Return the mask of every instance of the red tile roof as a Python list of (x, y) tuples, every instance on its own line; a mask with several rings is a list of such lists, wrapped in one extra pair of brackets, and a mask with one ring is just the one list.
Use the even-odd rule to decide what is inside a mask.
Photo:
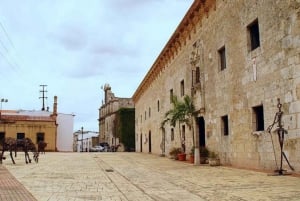
[(21, 115), (1, 115), (1, 120), (18, 121), (55, 121), (55, 119), (49, 116), (37, 116)]

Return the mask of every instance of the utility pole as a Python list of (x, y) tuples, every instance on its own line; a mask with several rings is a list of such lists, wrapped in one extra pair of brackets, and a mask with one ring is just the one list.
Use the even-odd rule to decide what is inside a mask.
[(38, 97), (41, 99), (42, 97), (42, 111), (46, 110), (45, 109), (45, 99), (47, 99), (47, 96), (44, 94), (48, 91), (46, 89), (47, 85), (40, 85), (41, 88), (42, 86), (42, 90), (39, 91), (42, 93), (42, 96)]

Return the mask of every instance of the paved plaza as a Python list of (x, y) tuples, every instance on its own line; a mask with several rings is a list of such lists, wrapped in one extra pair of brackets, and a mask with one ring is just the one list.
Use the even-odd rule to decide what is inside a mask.
[[(25, 164), (23, 155), (20, 153), (17, 158), (16, 165), (12, 164), (9, 158), (4, 161), (0, 170), (7, 169), (20, 182), (11, 193), (24, 193), (24, 199), (1, 199), (6, 201), (15, 200), (30, 201), (35, 199), (39, 201), (80, 201), (84, 200), (131, 201), (177, 201), (242, 201), (246, 200), (253, 201), (300, 201), (300, 178), (293, 176), (270, 176), (266, 173), (239, 169), (221, 166), (217, 167), (212, 167), (205, 165), (195, 166), (187, 162), (174, 161), (170, 159), (149, 154), (135, 153), (48, 153), (41, 155), (39, 163)], [(1, 183), (0, 193), (6, 192), (3, 185), (10, 185)], [(0, 172), (0, 182), (4, 180), (4, 170)], [(34, 198), (30, 198), (31, 194)], [(24, 189), (20, 183), (25, 187)]]

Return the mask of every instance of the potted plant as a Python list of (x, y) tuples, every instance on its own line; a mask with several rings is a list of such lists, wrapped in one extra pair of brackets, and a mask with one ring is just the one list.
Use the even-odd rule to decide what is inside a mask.
[(200, 148), (200, 164), (206, 164), (207, 162), (208, 157), (209, 155), (209, 151), (206, 147), (202, 146)]
[(180, 161), (186, 161), (186, 154), (181, 147), (180, 149), (179, 147), (180, 152), (177, 154), (179, 162)]
[(193, 146), (190, 151), (190, 152), (189, 156), (190, 155), (189, 159), (191, 163), (194, 163), (194, 155), (195, 147)]
[(181, 124), (183, 123), (189, 126), (189, 127), (192, 131), (193, 147), (195, 143), (194, 137), (193, 120), (195, 108), (193, 104), (192, 100), (189, 96), (185, 96), (183, 101), (178, 100), (176, 96), (172, 96), (172, 102), (173, 108), (169, 110), (165, 113), (165, 118), (161, 123), (161, 128), (164, 128), (165, 123), (169, 122), (171, 126), (175, 128), (176, 126), (177, 121), (178, 123), (179, 134), (181, 145), (182, 143), (182, 153), (180, 153), (180, 159), (182, 160), (186, 160), (186, 156), (185, 149), (184, 139), (182, 139), (181, 128)]
[(210, 151), (209, 154), (209, 159), (208, 157), (209, 165), (212, 166), (219, 166), (220, 164), (220, 160), (218, 154), (212, 151)]
[(181, 148), (175, 147), (174, 147), (170, 150), (169, 154), (172, 159), (178, 160), (178, 154), (181, 153)]

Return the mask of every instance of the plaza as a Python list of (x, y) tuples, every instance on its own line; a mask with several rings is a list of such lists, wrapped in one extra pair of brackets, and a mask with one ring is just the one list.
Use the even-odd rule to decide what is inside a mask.
[[(269, 176), (269, 172), (260, 172), (256, 171), (222, 166), (212, 167), (205, 165), (196, 166), (187, 162), (176, 161), (165, 157), (160, 157), (154, 154), (118, 152), (112, 153), (68, 153), (48, 152), (44, 155), (40, 155), (39, 163), (25, 164), (23, 154), (19, 153), (16, 159), (16, 165), (13, 165), (8, 156), (0, 167), (8, 170), (18, 181), (20, 185), (27, 189), (20, 187), (13, 192), (18, 195), (18, 190), (26, 196), (30, 193), (37, 201), (80, 201), (85, 200), (130, 201), (140, 201), (155, 200), (159, 201), (178, 200), (199, 201), (228, 200), (228, 201), (239, 200), (282, 201), (286, 200), (293, 201), (299, 200), (300, 196), (300, 179), (297, 175), (281, 176)], [(1, 168), (0, 175), (0, 180), (1, 184), (0, 191), (2, 195), (8, 189), (3, 182), (6, 178), (3, 170)], [(26, 198), (14, 199), (15, 194), (4, 198), (0, 196), (5, 201), (13, 200), (31, 200)]]

